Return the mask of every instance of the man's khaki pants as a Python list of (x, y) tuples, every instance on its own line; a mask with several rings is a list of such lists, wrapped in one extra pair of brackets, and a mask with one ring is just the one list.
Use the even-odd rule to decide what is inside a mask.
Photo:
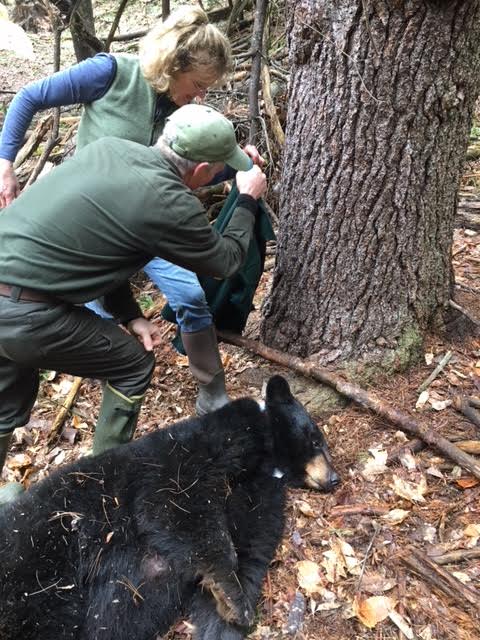
[(154, 363), (153, 353), (145, 351), (140, 342), (112, 322), (101, 318), (82, 306), (21, 301), (14, 301), (9, 298), (0, 296), (0, 433), (8, 432), (27, 423), (38, 392), (40, 368), (80, 376), (105, 380), (115, 389), (125, 396), (140, 396), (145, 393), (153, 373)]

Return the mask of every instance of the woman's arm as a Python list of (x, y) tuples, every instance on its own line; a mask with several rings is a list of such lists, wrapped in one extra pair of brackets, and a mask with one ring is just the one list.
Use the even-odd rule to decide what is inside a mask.
[(11, 103), (5, 119), (0, 142), (0, 206), (7, 206), (18, 194), (18, 185), (13, 169), (13, 162), (19, 149), (23, 142), (25, 134), (36, 112), (52, 107), (91, 102), (102, 97), (111, 85), (116, 73), (116, 62), (114, 57), (108, 54), (100, 54), (43, 79), (29, 84), (19, 91)]

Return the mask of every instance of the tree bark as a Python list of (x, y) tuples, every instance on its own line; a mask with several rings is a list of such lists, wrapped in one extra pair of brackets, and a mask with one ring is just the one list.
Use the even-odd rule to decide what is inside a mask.
[(351, 0), (288, 0), (290, 61), (289, 104), (281, 188), (277, 261), (271, 294), (265, 306), (261, 332), (264, 343), (302, 357), (316, 356), (320, 363), (351, 361), (374, 363), (398, 369), (408, 366), (419, 353), (424, 332), (439, 322), (449, 302), (452, 278), (450, 257), (457, 192), (479, 80), (480, 9), (478, 0), (406, 0), (402, 2)]
[(70, 28), (75, 53), (77, 61), (79, 62), (104, 50), (104, 44), (95, 36), (95, 24), (91, 0), (80, 0), (75, 11), (71, 17)]

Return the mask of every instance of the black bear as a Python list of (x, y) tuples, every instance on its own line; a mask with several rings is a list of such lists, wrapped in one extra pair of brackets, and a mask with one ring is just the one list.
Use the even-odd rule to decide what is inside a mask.
[(330, 492), (340, 481), (333, 467), (324, 437), (302, 405), (293, 396), (285, 379), (276, 375), (268, 381), (264, 410), (254, 399), (239, 399), (204, 417), (188, 419), (97, 456), (82, 459), (49, 476), (0, 512), (0, 640), (154, 640), (182, 616), (190, 615), (197, 640), (236, 640), (244, 637), (252, 619), (265, 574), (283, 532), (286, 485), (305, 486)]

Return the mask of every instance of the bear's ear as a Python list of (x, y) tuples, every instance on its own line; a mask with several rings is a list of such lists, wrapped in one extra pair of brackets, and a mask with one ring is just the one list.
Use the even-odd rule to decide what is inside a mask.
[(266, 402), (270, 403), (274, 402), (279, 403), (287, 402), (293, 399), (288, 383), (284, 377), (277, 375), (269, 379), (266, 390)]

